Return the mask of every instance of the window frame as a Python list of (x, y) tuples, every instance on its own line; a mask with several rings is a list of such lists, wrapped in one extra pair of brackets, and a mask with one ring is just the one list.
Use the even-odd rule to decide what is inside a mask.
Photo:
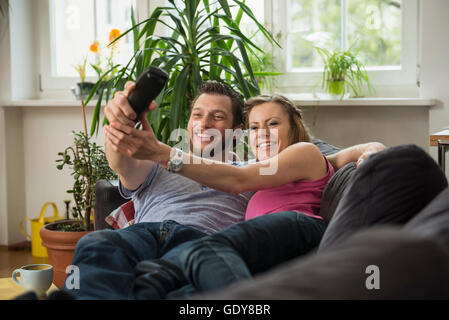
[[(38, 14), (40, 18), (38, 24), (40, 49), (39, 47), (40, 64), (39, 77), (39, 90), (41, 93), (49, 93), (57, 91), (64, 91), (71, 94), (69, 89), (79, 82), (79, 77), (67, 76), (57, 76), (53, 74), (53, 67), (54, 61), (51, 57), (55, 51), (52, 46), (54, 46), (52, 30), (53, 26), (51, 25), (54, 19), (50, 19), (50, 4), (51, 0), (41, 0), (39, 5), (37, 6)], [(136, 12), (138, 21), (141, 21), (147, 18), (152, 10), (159, 5), (164, 4), (164, 0), (136, 0)], [(86, 76), (85, 81), (92, 82), (96, 82), (98, 79), (94, 76)]]
[[(415, 96), (419, 94), (418, 90), (419, 84), (419, 53), (418, 49), (419, 39), (419, 0), (407, 0), (402, 2), (401, 55), (401, 66), (397, 67), (367, 67), (371, 83), (376, 90), (374, 95), (379, 96)], [(279, 70), (285, 74), (277, 78), (278, 89), (282, 92), (311, 93), (317, 88), (321, 88), (322, 69), (316, 68), (310, 68), (298, 69), (295, 71), (287, 71), (287, 57), (288, 51), (287, 42), (287, 38), (284, 30), (288, 30), (287, 3), (288, 0), (265, 0), (265, 6), (268, 12), (265, 17), (269, 23), (269, 27), (273, 34), (278, 34), (280, 31), (282, 35), (281, 41), (282, 49), (276, 48), (272, 49), (274, 55), (281, 58), (278, 62)]]
[[(407, 0), (402, 2), (402, 34), (401, 67), (377, 68), (367, 68), (371, 83), (376, 90), (375, 96), (393, 97), (404, 96), (419, 96), (419, 52), (418, 48), (419, 40), (419, 0)], [(305, 69), (287, 73), (286, 56), (288, 50), (285, 33), (287, 29), (286, 8), (286, 0), (264, 0), (264, 16), (268, 29), (275, 35), (281, 32), (282, 36), (280, 40), (283, 49), (275, 47), (269, 48), (276, 57), (280, 57), (278, 64), (279, 71), (285, 74), (277, 77), (277, 91), (285, 93), (312, 93), (316, 88), (320, 88), (321, 84), (322, 70), (318, 69)], [(53, 76), (52, 71), (52, 60), (47, 58), (52, 54), (51, 30), (49, 9), (50, 0), (40, 0), (37, 8), (40, 18), (38, 23), (39, 37), (39, 54), (40, 58), (39, 87), (41, 94), (64, 90), (68, 95), (71, 87), (79, 81), (79, 77), (71, 77)], [(139, 22), (147, 18), (156, 7), (165, 5), (166, 0), (136, 0), (136, 10)], [(95, 82), (98, 78), (88, 76), (85, 80)]]

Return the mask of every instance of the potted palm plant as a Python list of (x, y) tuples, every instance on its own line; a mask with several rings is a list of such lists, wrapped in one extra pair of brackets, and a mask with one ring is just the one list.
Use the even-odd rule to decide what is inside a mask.
[[(98, 131), (101, 122), (99, 118), (101, 103), (103, 99), (109, 100), (115, 90), (121, 90), (127, 80), (135, 80), (149, 64), (163, 69), (170, 75), (166, 86), (157, 99), (158, 108), (149, 115), (149, 120), (158, 139), (167, 144), (177, 143), (169, 140), (171, 131), (180, 128), (185, 128), (188, 120), (190, 101), (204, 80), (213, 80), (224, 81), (238, 91), (246, 98), (260, 93), (259, 83), (253, 70), (249, 56), (264, 52), (240, 29), (240, 23), (244, 15), (248, 16), (255, 24), (258, 30), (270, 44), (279, 44), (276, 40), (256, 18), (244, 1), (232, 0), (219, 0), (212, 3), (206, 0), (176, 1), (169, 0), (167, 6), (156, 8), (148, 19), (137, 23), (132, 12), (132, 27), (121, 34), (115, 41), (128, 34), (132, 34), (134, 41), (134, 55), (125, 66), (114, 66), (110, 70), (111, 74), (116, 67), (117, 73), (111, 78), (107, 71), (99, 80), (91, 92), (91, 96), (99, 88), (99, 96), (92, 120), (91, 135)], [(162, 26), (169, 30), (168, 35), (157, 35), (155, 31), (157, 26)], [(231, 13), (233, 6), (237, 9), (235, 14)], [(108, 121), (103, 118), (103, 125)]]
[(101, 147), (91, 140), (87, 133), (87, 129), (85, 109), (85, 105), (82, 101), (82, 112), (84, 123), (84, 131), (77, 132), (73, 131), (74, 137), (74, 143), (63, 151), (58, 153), (57, 165), (57, 169), (61, 170), (67, 166), (72, 170), (71, 174), (74, 179), (73, 187), (66, 191), (74, 196), (74, 205), (71, 213), (74, 219), (60, 221), (48, 224), (43, 227), (40, 232), (42, 243), (47, 249), (50, 264), (54, 266), (54, 284), (60, 288), (63, 286), (66, 275), (66, 267), (72, 263), (75, 246), (79, 239), (85, 235), (93, 229), (91, 218), (95, 202), (95, 183), (100, 179), (116, 179), (115, 173), (110, 169), (104, 152)]
[(361, 97), (362, 85), (366, 84), (370, 93), (372, 90), (368, 75), (363, 63), (356, 57), (358, 52), (359, 51), (354, 52), (350, 49), (343, 51), (336, 50), (338, 51), (331, 52), (324, 48), (315, 47), (315, 48), (322, 59), (324, 64), (324, 68), (322, 78), (322, 87), (326, 89), (331, 96), (343, 98), (348, 91), (351, 91), (355, 97)]

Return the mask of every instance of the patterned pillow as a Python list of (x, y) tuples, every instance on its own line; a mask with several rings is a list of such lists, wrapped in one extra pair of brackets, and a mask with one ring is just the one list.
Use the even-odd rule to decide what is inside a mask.
[(134, 224), (134, 218), (135, 212), (134, 205), (132, 199), (111, 212), (105, 219), (106, 222), (115, 229), (122, 229)]

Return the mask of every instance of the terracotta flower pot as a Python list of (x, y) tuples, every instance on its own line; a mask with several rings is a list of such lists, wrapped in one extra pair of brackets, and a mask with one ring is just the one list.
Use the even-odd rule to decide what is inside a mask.
[(63, 288), (66, 276), (66, 267), (71, 265), (74, 255), (75, 248), (78, 241), (85, 235), (91, 231), (69, 232), (57, 231), (57, 225), (70, 223), (69, 224), (77, 223), (80, 221), (70, 220), (64, 220), (48, 224), (41, 228), (40, 233), (42, 241), (42, 245), (47, 248), (49, 262), (53, 267), (54, 272), (53, 283), (59, 288)]

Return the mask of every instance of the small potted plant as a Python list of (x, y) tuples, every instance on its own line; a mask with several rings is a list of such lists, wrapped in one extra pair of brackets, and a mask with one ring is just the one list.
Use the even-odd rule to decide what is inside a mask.
[(66, 267), (72, 263), (75, 248), (78, 240), (93, 229), (91, 221), (92, 212), (95, 204), (95, 183), (101, 179), (116, 179), (116, 174), (110, 169), (104, 152), (101, 147), (91, 140), (87, 133), (87, 128), (85, 110), (85, 105), (82, 103), (82, 111), (84, 123), (84, 131), (77, 132), (73, 131), (74, 137), (74, 143), (63, 151), (58, 153), (57, 165), (57, 169), (61, 170), (66, 166), (72, 170), (71, 174), (74, 179), (73, 187), (66, 192), (72, 194), (75, 202), (71, 213), (74, 219), (60, 221), (45, 225), (40, 232), (42, 243), (47, 249), (50, 264), (54, 266), (54, 282), (57, 287), (61, 288), (64, 284)]
[(77, 86), (71, 89), (77, 100), (85, 100), (94, 86), (94, 83), (85, 81), (86, 75), (87, 57), (79, 64), (74, 66), (75, 69), (78, 73), (81, 81), (76, 84)]
[(366, 84), (370, 93), (372, 90), (368, 75), (363, 63), (356, 57), (358, 52), (359, 51), (353, 52), (351, 48), (346, 51), (338, 51), (330, 52), (324, 48), (315, 47), (315, 48), (322, 59), (324, 64), (324, 69), (322, 77), (322, 86), (331, 96), (343, 98), (348, 91), (352, 91), (354, 97), (361, 97), (362, 86)]

